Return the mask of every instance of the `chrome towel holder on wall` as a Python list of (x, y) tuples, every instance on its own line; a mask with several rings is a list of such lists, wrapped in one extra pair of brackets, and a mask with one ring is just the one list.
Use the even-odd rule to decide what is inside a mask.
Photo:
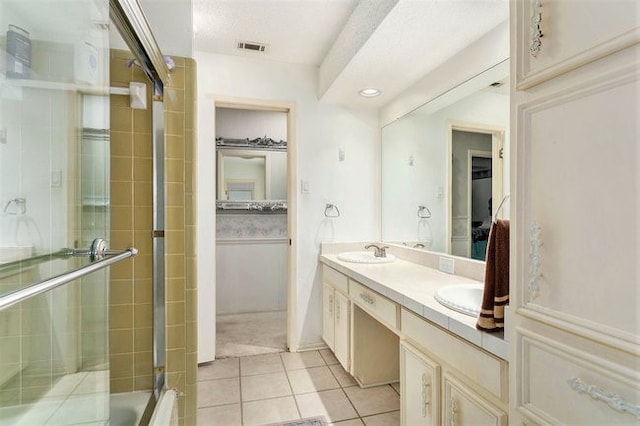
[(433, 215), (432, 214), (429, 209), (425, 206), (421, 205), (418, 206), (417, 216), (422, 219), (424, 218), (426, 219), (431, 217)]
[(335, 204), (327, 203), (325, 209), (324, 213), (325, 217), (331, 218), (335, 218), (340, 217), (340, 212), (338, 208)]

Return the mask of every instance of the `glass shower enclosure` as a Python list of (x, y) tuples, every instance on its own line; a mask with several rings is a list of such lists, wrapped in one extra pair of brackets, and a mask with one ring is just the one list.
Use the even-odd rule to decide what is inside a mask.
[(109, 424), (108, 269), (103, 267), (132, 256), (134, 251), (107, 251), (110, 227), (109, 196), (109, 6), (106, 0), (0, 0), (0, 424)]

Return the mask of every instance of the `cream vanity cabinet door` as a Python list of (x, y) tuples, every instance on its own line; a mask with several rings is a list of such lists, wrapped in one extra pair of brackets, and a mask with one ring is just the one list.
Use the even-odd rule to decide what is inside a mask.
[[(579, 2), (556, 0), (512, 2), (511, 33), (516, 83), (512, 112), (512, 188), (517, 189), (511, 209), (514, 262), (511, 285), (512, 334), (511, 385), (511, 420), (516, 424), (640, 424), (640, 323), (638, 315), (638, 240), (640, 233), (640, 152), (638, 148), (640, 105), (640, 22), (637, 0)], [(539, 52), (529, 52), (531, 18), (540, 3), (542, 42)], [(590, 18), (597, 21), (597, 25), (585, 25)]]
[(349, 290), (347, 276), (330, 267), (323, 265), (322, 268), (323, 292), (323, 339), (331, 349), (345, 369), (349, 371), (350, 358), (349, 354), (350, 348), (350, 302), (347, 296)]
[(519, 0), (511, 3), (514, 10), (511, 17), (516, 34), (515, 43), (516, 55), (511, 55), (515, 66), (515, 77), (517, 88), (522, 89), (534, 86), (611, 53), (629, 46), (639, 41), (640, 37), (637, 0), (593, 1), (547, 0)]
[(323, 284), (323, 307), (322, 311), (323, 315), (323, 331), (322, 338), (332, 351), (334, 351), (334, 334), (335, 336), (334, 327), (334, 288), (326, 284)]
[(401, 377), (400, 381), (401, 391), (401, 424), (407, 426), (426, 425), (440, 425), (440, 382), (441, 370), (440, 366), (403, 340), (400, 344), (400, 371)]
[(442, 424), (449, 426), (478, 426), (483, 425), (505, 426), (508, 424), (507, 419), (507, 415), (487, 401), (484, 400), (451, 375), (445, 373), (443, 376), (443, 392), (442, 397), (443, 413)]
[(350, 302), (349, 298), (338, 291), (334, 291), (334, 319), (335, 323), (334, 330), (334, 354), (346, 371), (349, 371), (350, 367)]

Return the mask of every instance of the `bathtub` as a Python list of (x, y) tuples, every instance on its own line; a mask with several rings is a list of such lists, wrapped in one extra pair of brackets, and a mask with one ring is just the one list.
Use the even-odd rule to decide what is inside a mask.
[(151, 392), (147, 391), (143, 392), (115, 393), (110, 395), (110, 417), (109, 426), (129, 426), (143, 424), (147, 424), (150, 426), (178, 426), (177, 394), (175, 390), (164, 390), (161, 394), (159, 400), (156, 402)]

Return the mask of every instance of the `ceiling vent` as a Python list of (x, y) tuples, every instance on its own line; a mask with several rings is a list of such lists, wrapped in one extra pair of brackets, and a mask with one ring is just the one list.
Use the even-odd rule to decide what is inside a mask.
[(238, 42), (237, 47), (238, 49), (259, 52), (265, 52), (266, 48), (266, 45), (264, 44), (257, 43), (253, 42), (241, 41), (242, 42)]

